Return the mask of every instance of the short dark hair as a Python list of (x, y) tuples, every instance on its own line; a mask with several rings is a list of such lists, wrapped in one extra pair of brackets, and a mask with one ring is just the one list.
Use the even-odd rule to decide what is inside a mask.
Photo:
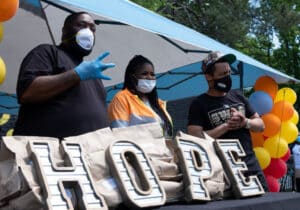
[(66, 17), (64, 23), (63, 27), (67, 27), (66, 28), (70, 27), (76, 18), (81, 15), (84, 14), (90, 15), (89, 13), (82, 11), (80, 12), (78, 12), (72, 13)]
[(83, 12), (78, 12), (72, 13), (65, 18), (64, 24), (62, 30), (62, 35), (61, 39), (64, 40), (70, 39), (70, 38), (75, 35), (73, 34), (77, 31), (74, 31), (73, 25), (76, 20), (80, 15), (85, 14), (90, 15), (89, 13), (82, 11)]

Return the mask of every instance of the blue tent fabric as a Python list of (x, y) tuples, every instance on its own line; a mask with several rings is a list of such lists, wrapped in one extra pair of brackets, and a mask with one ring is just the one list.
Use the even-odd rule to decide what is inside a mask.
[(44, 13), (43, 15), (41, 8), (40, 10), (41, 5), (39, 0), (19, 0), (19, 6), (20, 8), (24, 8), (29, 11), (30, 11), (34, 14), (43, 18), (44, 18)]
[(9, 94), (1, 92), (0, 93), (0, 115), (1, 113), (12, 114), (16, 114), (18, 113), (19, 105), (17, 102), (16, 95), (14, 94)]

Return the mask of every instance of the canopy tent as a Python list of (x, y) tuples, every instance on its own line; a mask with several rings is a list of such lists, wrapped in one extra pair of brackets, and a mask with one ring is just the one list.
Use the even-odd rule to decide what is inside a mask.
[(20, 0), (21, 7), (14, 18), (4, 23), (4, 37), (0, 45), (0, 54), (7, 66), (7, 76), (5, 81), (0, 87), (0, 92), (7, 94), (14, 94), (20, 62), (29, 50), (40, 43), (60, 42), (61, 30), (64, 18), (72, 11), (86, 11), (92, 13), (99, 27), (97, 29), (96, 45), (93, 52), (87, 59), (93, 59), (104, 51), (108, 51), (112, 54), (104, 61), (116, 63), (116, 67), (105, 72), (112, 80), (103, 82), (107, 88), (109, 100), (122, 85), (124, 71), (129, 60), (136, 54), (141, 54), (149, 58), (154, 63), (156, 71), (159, 75), (158, 80), (159, 96), (167, 101), (196, 95), (206, 90), (206, 84), (200, 72), (201, 60), (211, 51), (219, 50), (223, 53), (231, 53), (236, 54), (238, 61), (233, 65), (238, 69), (235, 73), (233, 87), (251, 87), (259, 76), (269, 75), (279, 83), (295, 82), (299, 81), (260, 62), (187, 27), (172, 21), (126, 0), (91, 0), (87, 1), (75, 0)]

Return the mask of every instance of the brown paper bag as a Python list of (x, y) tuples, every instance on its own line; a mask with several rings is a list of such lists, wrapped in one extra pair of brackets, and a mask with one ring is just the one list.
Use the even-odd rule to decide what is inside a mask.
[(148, 123), (150, 124), (145, 124), (123, 128), (116, 128), (112, 130), (117, 139), (130, 140), (134, 142), (140, 146), (145, 152), (148, 156), (152, 165), (154, 168), (159, 178), (162, 182), (161, 183), (166, 192), (167, 202), (182, 200), (183, 193), (183, 189), (182, 174), (180, 173), (178, 165), (175, 161), (174, 154), (172, 153), (172, 149), (169, 149), (170, 145), (168, 147), (165, 139), (163, 135), (162, 129), (159, 123)]
[[(221, 163), (215, 151), (214, 144), (213, 145), (214, 139), (209, 136), (205, 133), (204, 134), (204, 138), (200, 138), (189, 135), (179, 131), (177, 134), (176, 138), (177, 140), (181, 139), (187, 141), (194, 142), (198, 144), (203, 148), (204, 148), (210, 161), (210, 165), (211, 169), (212, 172), (210, 177), (204, 180), (205, 186), (208, 190), (210, 195), (210, 199), (214, 200), (218, 200), (223, 198), (223, 193), (225, 189), (225, 182), (224, 178), (225, 174)], [(178, 150), (177, 148), (178, 156), (181, 156), (180, 161), (180, 166), (183, 167), (187, 167), (187, 164), (186, 164), (181, 152), (179, 148)], [(189, 182), (186, 176), (184, 176), (185, 180), (185, 184)], [(185, 168), (182, 168), (183, 171), (189, 169)], [(193, 198), (187, 198), (189, 200)]]

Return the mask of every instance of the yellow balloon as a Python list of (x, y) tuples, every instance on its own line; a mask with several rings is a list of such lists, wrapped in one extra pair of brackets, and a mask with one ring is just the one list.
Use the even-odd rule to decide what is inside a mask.
[(0, 43), (2, 41), (4, 32), (4, 27), (2, 23), (0, 21)]
[(13, 136), (13, 133), (14, 129), (13, 128), (9, 129), (6, 133), (6, 136)]
[(2, 84), (5, 79), (6, 75), (6, 67), (4, 62), (0, 56), (0, 86)]
[(2, 116), (0, 118), (0, 126), (4, 125), (5, 124), (9, 121), (11, 117), (10, 118), (10, 114), (4, 114), (6, 113), (2, 114)]
[(294, 112), (292, 118), (289, 120), (296, 125), (298, 124), (299, 120), (299, 116), (298, 112), (294, 109)]
[(259, 163), (261, 168), (264, 169), (268, 167), (271, 161), (271, 159), (270, 155), (268, 151), (262, 147), (254, 147), (253, 149), (255, 153), (257, 159)]
[(298, 129), (296, 125), (290, 121), (285, 121), (287, 122), (282, 122), (280, 130), (278, 134), (281, 137), (289, 144), (294, 142), (296, 139), (298, 135)]
[(286, 88), (282, 88), (279, 90), (278, 91), (275, 98), (274, 103), (279, 102), (277, 101), (282, 101), (282, 100), (290, 102), (292, 104), (294, 104), (295, 103), (297, 99), (297, 95), (293, 89), (285, 87)]
[(273, 158), (280, 158), (284, 156), (287, 152), (288, 150), (288, 146), (287, 142), (283, 138), (278, 136), (279, 135), (275, 135), (275, 136), (269, 138), (265, 140), (264, 147), (269, 153), (272, 159)]

